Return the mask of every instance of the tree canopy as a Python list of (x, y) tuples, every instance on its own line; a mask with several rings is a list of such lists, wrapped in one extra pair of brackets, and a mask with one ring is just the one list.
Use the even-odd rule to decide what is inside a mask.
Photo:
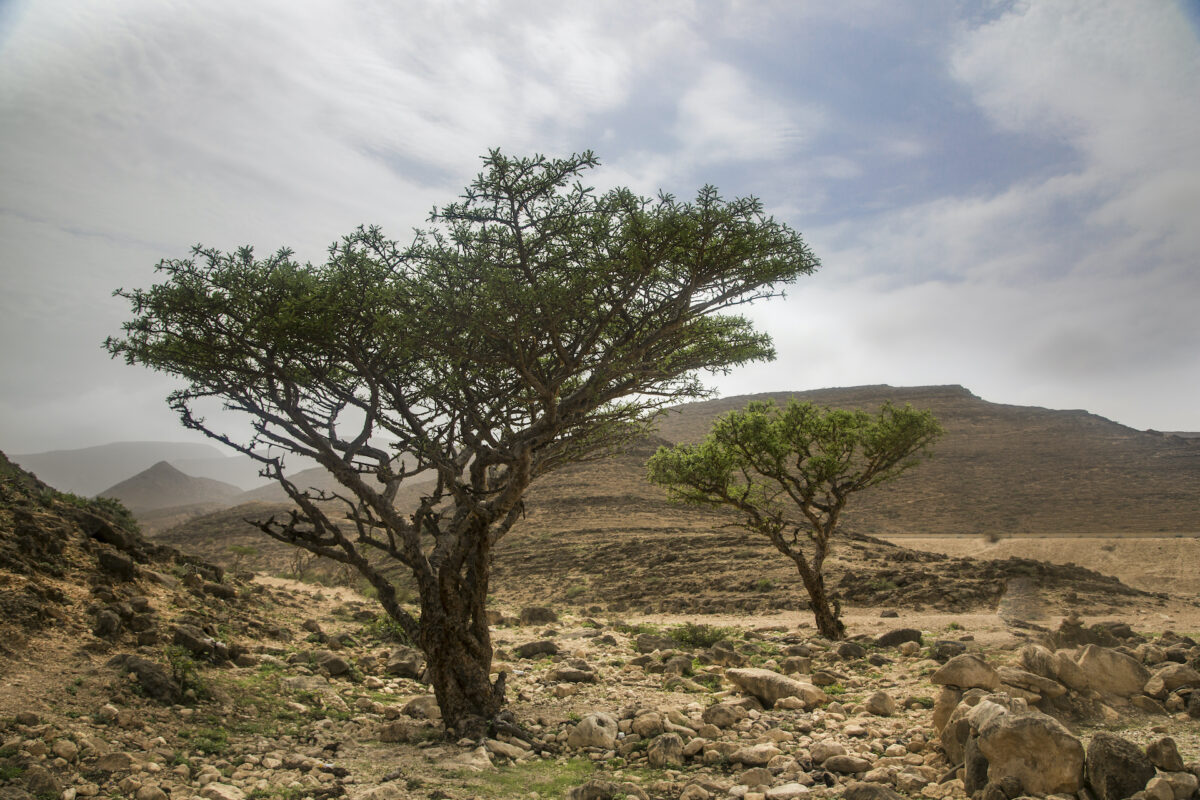
[(824, 409), (792, 399), (783, 409), (768, 401), (752, 401), (746, 409), (719, 417), (701, 444), (660, 448), (648, 465), (650, 481), (665, 486), (673, 498), (686, 503), (730, 508), (738, 512), (745, 527), (764, 536), (795, 564), (806, 588), (821, 633), (833, 639), (844, 637), (844, 628), (824, 586), (823, 565), (845, 507), (852, 494), (895, 478), (918, 463), (943, 431), (930, 412), (885, 404), (876, 415), (858, 410)]
[[(503, 678), (489, 684), (491, 650), (485, 612), (492, 548), (521, 516), (524, 492), (534, 478), (566, 462), (603, 455), (644, 430), (657, 409), (704, 393), (697, 371), (724, 371), (774, 354), (770, 339), (731, 309), (772, 295), (819, 264), (797, 232), (768, 216), (756, 198), (724, 199), (710, 186), (686, 203), (666, 194), (646, 199), (623, 188), (597, 193), (578, 178), (599, 162), (590, 152), (562, 159), (508, 157), (494, 150), (462, 197), (434, 212), (408, 245), (387, 238), (378, 227), (362, 227), (331, 245), (324, 264), (299, 263), (288, 248), (260, 260), (248, 246), (229, 253), (197, 246), (189, 258), (163, 260), (157, 267), (165, 279), (148, 289), (116, 292), (131, 303), (133, 318), (105, 346), (113, 356), (182, 377), (187, 383), (167, 398), (184, 423), (259, 461), (297, 505), (290, 517), (259, 522), (264, 533), (357, 568), (374, 586), (385, 609), (427, 654), (431, 678), (449, 728), (494, 717), (503, 701)], [(291, 483), (283, 459), (291, 453), (311, 457), (334, 476), (344, 489), (329, 497)], [(404, 564), (417, 583), (419, 614), (398, 603), (395, 585), (378, 565), (380, 556)], [(209, 421), (196, 409), (212, 398), (250, 419), (254, 435), (239, 437), (223, 417)], [(400, 485), (418, 474), (434, 477), (418, 504), (401, 510), (393, 505)]]

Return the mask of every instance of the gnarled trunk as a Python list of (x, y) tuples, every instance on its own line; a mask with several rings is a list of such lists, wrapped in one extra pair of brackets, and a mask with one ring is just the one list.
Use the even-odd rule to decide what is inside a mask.
[(469, 632), (469, 620), (452, 620), (423, 607), (420, 645), (427, 658), (427, 674), (433, 686), (448, 736), (478, 739), (486, 735), (488, 727), (504, 704), (504, 673), (492, 682), (490, 674), (492, 651), (489, 635), (480, 640)]
[(826, 589), (820, 562), (811, 566), (801, 553), (789, 552), (796, 565), (801, 578), (809, 596), (809, 602), (818, 630), (822, 636), (833, 641), (845, 639), (846, 629), (840, 618), (840, 611), (831, 600)]

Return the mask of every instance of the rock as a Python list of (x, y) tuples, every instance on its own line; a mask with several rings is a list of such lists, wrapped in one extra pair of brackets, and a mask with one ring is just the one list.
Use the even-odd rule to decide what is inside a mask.
[(829, 696), (813, 685), (801, 682), (770, 670), (753, 668), (735, 669), (726, 669), (725, 676), (742, 690), (760, 700), (769, 709), (775, 702), (784, 697), (800, 697), (805, 703), (808, 709), (829, 701)]
[(1004, 714), (993, 717), (979, 728), (978, 748), (989, 763), (988, 777), (993, 781), (1012, 776), (1021, 781), (1024, 792), (1045, 794), (1078, 791), (1083, 785), (1084, 749), (1080, 741), (1056, 720), (1046, 715), (1034, 712), (1026, 714)]
[(413, 725), (401, 720), (396, 720), (382, 725), (379, 729), (377, 737), (380, 742), (387, 743), (405, 743), (412, 740), (415, 729)]
[(811, 658), (802, 656), (789, 656), (782, 661), (781, 668), (784, 674), (793, 674), (797, 673), (804, 674), (810, 674), (812, 667), (812, 662)]
[(903, 800), (902, 796), (887, 786), (877, 783), (856, 782), (849, 783), (842, 792), (842, 800)]
[(652, 740), (647, 750), (647, 759), (650, 766), (657, 769), (682, 766), (683, 760), (683, 741), (676, 733), (665, 733)]
[(1014, 687), (1039, 696), (1051, 699), (1065, 695), (1067, 691), (1066, 687), (1054, 680), (1028, 671), (1006, 667), (1002, 667), (997, 670), (1002, 683), (1006, 686)]
[(425, 670), (425, 661), (423, 653), (419, 649), (408, 647), (397, 647), (390, 652), (384, 671), (388, 675), (419, 681)]
[(977, 655), (965, 653), (954, 657), (930, 676), (930, 680), (933, 684), (954, 686), (963, 689), (978, 688), (989, 690), (997, 689), (1001, 681), (997, 670)]
[(172, 626), (172, 643), (185, 649), (195, 656), (206, 659), (217, 660), (219, 651), (216, 640), (206, 634), (199, 628), (193, 625), (180, 623)]
[(135, 800), (168, 800), (168, 795), (162, 789), (155, 785), (147, 784), (138, 789), (135, 796)]
[(737, 783), (742, 785), (749, 786), (770, 785), (774, 779), (774, 775), (769, 769), (762, 767), (754, 767), (745, 770), (737, 776)]
[(1056, 651), (1053, 655), (1055, 676), (1058, 681), (1069, 689), (1076, 692), (1085, 692), (1089, 690), (1090, 684), (1087, 675), (1070, 656), (1067, 651)]
[(933, 728), (939, 733), (944, 729), (951, 715), (962, 700), (963, 692), (956, 688), (944, 685), (935, 701), (932, 717)]
[(598, 779), (591, 779), (582, 785), (568, 790), (565, 796), (567, 800), (616, 800), (623, 796), (623, 790), (620, 785), (612, 782)]
[(137, 568), (132, 559), (113, 550), (101, 549), (98, 555), (98, 563), (101, 570), (121, 581), (130, 581), (137, 577)]
[(663, 651), (675, 649), (677, 645), (675, 641), (669, 637), (659, 635), (650, 633), (642, 633), (637, 636), (634, 642), (636, 652), (644, 654), (652, 653), (656, 651)]
[(896, 703), (890, 695), (883, 691), (877, 691), (866, 698), (864, 702), (864, 709), (869, 713), (876, 716), (890, 717), (896, 713), (897, 709)]
[(1163, 737), (1149, 744), (1146, 749), (1146, 756), (1152, 765), (1165, 772), (1184, 772), (1185, 766), (1174, 739), (1167, 737)]
[(814, 763), (819, 764), (823, 764), (825, 760), (833, 756), (846, 754), (847, 751), (844, 745), (830, 740), (822, 740), (814, 743), (810, 749), (810, 755)]
[(729, 760), (734, 763), (740, 763), (744, 765), (760, 767), (768, 764), (770, 760), (782, 752), (779, 748), (767, 743), (761, 743), (745, 747), (742, 747), (729, 754)]
[(1148, 800), (1175, 800), (1174, 787), (1162, 776), (1157, 776), (1148, 781), (1144, 790), (1141, 794)]
[(120, 772), (129, 771), (132, 767), (134, 763), (132, 756), (128, 753), (124, 752), (113, 752), (101, 756), (94, 764), (95, 769), (106, 772)]
[(558, 646), (553, 640), (539, 640), (522, 644), (514, 648), (514, 653), (521, 658), (532, 658), (541, 655), (553, 655), (558, 654), (559, 650)]
[(170, 704), (178, 703), (183, 697), (183, 689), (169, 676), (164, 668), (156, 663), (140, 656), (129, 654), (123, 654), (108, 660), (107, 665), (132, 674), (136, 677), (138, 683), (146, 694), (161, 703)]
[(1191, 800), (1194, 796), (1200, 783), (1200, 779), (1195, 774), (1179, 771), (1181, 772), (1167, 772), (1161, 773), (1156, 777), (1166, 782), (1173, 792), (1173, 800)]
[(914, 642), (920, 645), (923, 641), (921, 631), (910, 628), (901, 628), (889, 631), (879, 636), (875, 641), (875, 645), (880, 648), (889, 647), (896, 647), (905, 642)]
[(317, 650), (312, 653), (313, 660), (321, 669), (325, 671), (331, 676), (336, 676), (345, 674), (349, 672), (351, 668), (349, 662), (343, 657), (329, 650)]
[(388, 781), (349, 795), (351, 800), (407, 800), (410, 796), (404, 785), (396, 781)]
[(709, 791), (699, 784), (693, 783), (686, 787), (679, 795), (679, 800), (711, 800), (712, 795)]
[(720, 728), (729, 728), (747, 716), (747, 711), (743, 707), (725, 703), (718, 703), (704, 709), (702, 713), (702, 721)]
[(765, 795), (767, 800), (794, 800), (808, 794), (811, 790), (806, 786), (797, 782), (792, 782), (769, 788)]
[(1075, 662), (1087, 677), (1089, 687), (1102, 694), (1129, 697), (1140, 693), (1151, 676), (1148, 670), (1134, 658), (1112, 649), (1093, 644), (1085, 645)]
[(414, 718), (423, 719), (440, 719), (441, 713), (435, 695), (421, 695), (410, 700), (402, 707), (401, 712), (406, 715)]
[(847, 755), (834, 755), (822, 762), (822, 766), (826, 771), (842, 774), (856, 774), (868, 771), (871, 767), (871, 762), (861, 756), (845, 754)]
[(472, 772), (485, 772), (497, 770), (492, 761), (486, 746), (480, 745), (446, 760), (443, 764), (453, 769), (465, 769)]
[(835, 651), (838, 656), (845, 660), (852, 660), (862, 658), (866, 655), (866, 649), (855, 642), (843, 641), (836, 646)]
[(557, 614), (551, 609), (547, 607), (537, 606), (530, 606), (521, 609), (519, 616), (520, 624), (524, 625), (545, 624), (557, 622), (558, 618)]
[(123, 628), (123, 624), (118, 614), (109, 609), (102, 609), (97, 614), (92, 630), (94, 635), (101, 638), (110, 638), (120, 634)]
[(513, 760), (519, 759), (526, 755), (527, 751), (518, 746), (490, 738), (485, 740), (484, 745), (490, 754)]
[(631, 726), (632, 732), (645, 739), (651, 739), (665, 732), (663, 717), (658, 712), (647, 712), (638, 715), (632, 721)]
[(936, 640), (931, 648), (931, 657), (935, 660), (944, 663), (956, 656), (966, 653), (966, 645), (961, 642), (949, 640)]
[(1020, 662), (1025, 670), (1048, 679), (1057, 680), (1057, 673), (1055, 668), (1054, 653), (1044, 646), (1033, 644), (1023, 646), (1019, 654)]
[[(1151, 679), (1161, 682), (1164, 690), (1169, 693), (1183, 687), (1200, 688), (1200, 672), (1185, 664), (1171, 663), (1157, 670)], [(1146, 694), (1152, 694), (1148, 690)]]
[(556, 668), (548, 672), (546, 676), (546, 681), (557, 683), (597, 683), (599, 679), (597, 674), (594, 671), (565, 666)]
[(1141, 693), (1130, 698), (1130, 704), (1136, 708), (1148, 714), (1155, 715), (1165, 715), (1167, 712), (1164, 706), (1154, 699)]
[(53, 744), (51, 750), (55, 756), (69, 762), (74, 762), (78, 759), (79, 749), (74, 742), (69, 739), (58, 739)]
[(218, 782), (211, 782), (206, 785), (200, 790), (199, 794), (208, 800), (245, 800), (245, 795), (242, 790), (232, 785)]
[(25, 769), (23, 776), (27, 791), (36, 797), (42, 797), (47, 795), (56, 796), (63, 790), (57, 777), (47, 768), (39, 764), (33, 764)]
[(572, 729), (568, 735), (567, 743), (569, 747), (578, 748), (593, 747), (607, 750), (615, 747), (618, 731), (618, 725), (615, 719), (607, 713), (596, 712), (586, 716)]

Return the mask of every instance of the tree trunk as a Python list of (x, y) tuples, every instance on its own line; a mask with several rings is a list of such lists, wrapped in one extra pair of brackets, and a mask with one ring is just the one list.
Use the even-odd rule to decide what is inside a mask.
[[(421, 645), (426, 656), (428, 673), (438, 701), (447, 735), (459, 738), (481, 739), (487, 734), (488, 726), (504, 704), (504, 674), (500, 675), (493, 683), (490, 678), (492, 651), (489, 637), (481, 642), (470, 641), (465, 625), (468, 621), (450, 621), (443, 615), (429, 613), (429, 609), (423, 607)], [(435, 618), (440, 618), (445, 624), (439, 624)]]
[(846, 630), (837, 608), (833, 605), (826, 589), (823, 574), (818, 567), (810, 567), (802, 555), (791, 553), (796, 564), (803, 583), (808, 593), (810, 604), (818, 630), (822, 636), (832, 641), (839, 641), (845, 638)]

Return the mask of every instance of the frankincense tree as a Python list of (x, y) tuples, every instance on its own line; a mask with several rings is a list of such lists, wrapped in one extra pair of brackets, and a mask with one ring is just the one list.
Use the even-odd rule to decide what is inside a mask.
[[(492, 650), (485, 607), (494, 548), (523, 512), (523, 496), (533, 480), (558, 466), (610, 452), (646, 428), (656, 410), (704, 393), (697, 371), (719, 371), (774, 356), (770, 340), (729, 309), (766, 297), (819, 265), (797, 232), (765, 215), (756, 198), (724, 200), (708, 186), (690, 203), (665, 195), (649, 200), (622, 188), (599, 193), (580, 183), (581, 172), (598, 164), (591, 152), (562, 159), (508, 157), (493, 150), (484, 160), (484, 169), (459, 200), (433, 212), (428, 227), (403, 246), (374, 228), (361, 228), (331, 246), (324, 265), (300, 264), (286, 248), (260, 260), (249, 247), (229, 253), (197, 247), (190, 258), (161, 261), (162, 282), (144, 289), (116, 292), (131, 302), (133, 317), (105, 346), (113, 356), (178, 376), (187, 383), (167, 398), (184, 423), (257, 460), (295, 503), (291, 514), (257, 522), (264, 534), (351, 566), (372, 584), (384, 609), (422, 650), (448, 733), (479, 736), (504, 704), (504, 675), (491, 679)], [(294, 484), (285, 472), (284, 456), (310, 457), (334, 477), (342, 490), (325, 494)], [(420, 611), (402, 606), (386, 565), (398, 562), (413, 576)], [(240, 436), (225, 414), (211, 421), (198, 410), (213, 398), (249, 419), (254, 433)], [(428, 480), (420, 500), (405, 508), (395, 503), (400, 485), (418, 475)]]

